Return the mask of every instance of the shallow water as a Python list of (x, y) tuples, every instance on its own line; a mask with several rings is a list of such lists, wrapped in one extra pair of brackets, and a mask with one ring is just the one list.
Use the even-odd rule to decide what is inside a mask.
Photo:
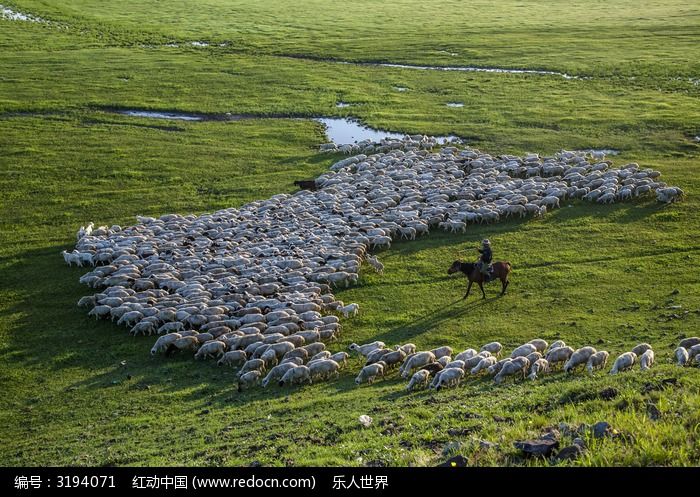
[(464, 107), (464, 103), (458, 102), (449, 102), (445, 105), (448, 107), (455, 108), (459, 108)]
[(118, 113), (133, 117), (137, 117), (161, 119), (173, 120), (196, 121), (201, 121), (205, 119), (201, 116), (192, 114), (171, 112), (160, 112), (136, 110), (124, 110), (122, 111), (117, 111)]
[(394, 86), (395, 87), (391, 87), (396, 91), (400, 92), (404, 92), (408, 91), (408, 88), (404, 87), (400, 87)]
[(27, 14), (15, 11), (7, 7), (0, 5), (0, 18), (8, 20), (16, 21), (37, 22), (47, 22), (43, 19), (29, 14)]
[(351, 106), (352, 104), (345, 102), (339, 101), (341, 102), (337, 102), (336, 105), (337, 108), (346, 108)]

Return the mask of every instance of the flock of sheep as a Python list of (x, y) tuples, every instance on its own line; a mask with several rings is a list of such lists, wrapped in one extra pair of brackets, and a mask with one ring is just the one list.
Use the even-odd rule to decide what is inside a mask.
[[(358, 313), (358, 304), (345, 305), (333, 295), (333, 289), (356, 283), (363, 260), (380, 273), (384, 265), (369, 250), (389, 247), (395, 238), (413, 239), (435, 228), (464, 233), (471, 224), (496, 222), (511, 217), (538, 216), (572, 198), (603, 203), (621, 201), (653, 193), (665, 203), (680, 199), (684, 192), (659, 181), (659, 173), (632, 163), (615, 169), (600, 156), (563, 151), (551, 157), (492, 156), (474, 149), (445, 147), (437, 153), (426, 149), (411, 136), (397, 142), (376, 144), (393, 150), (368, 156), (361, 154), (336, 162), (329, 171), (311, 182), (311, 188), (200, 216), (169, 214), (159, 218), (137, 217), (138, 224), (127, 227), (81, 227), (74, 252), (62, 252), (66, 263), (93, 268), (79, 280), (99, 291), (78, 301), (96, 318), (108, 319), (129, 327), (133, 334), (164, 334), (153, 347), (157, 351), (191, 350), (198, 357), (216, 356), (233, 365), (248, 358), (264, 361), (266, 369), (283, 360), (292, 346), (302, 361), (325, 358), (323, 343), (335, 340), (341, 328), (337, 311), (346, 317)], [(316, 367), (309, 377), (327, 377), (338, 370)], [(255, 374), (242, 373), (243, 386)]]

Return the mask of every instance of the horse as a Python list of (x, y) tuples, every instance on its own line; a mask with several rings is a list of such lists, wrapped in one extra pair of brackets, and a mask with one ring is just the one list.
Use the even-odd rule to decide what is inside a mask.
[(485, 292), (482, 283), (491, 281), (497, 278), (501, 280), (502, 286), (501, 297), (505, 294), (506, 289), (509, 284), (508, 276), (512, 269), (510, 262), (504, 261), (499, 261), (492, 264), (493, 270), (491, 279), (484, 280), (484, 276), (479, 269), (478, 263), (465, 263), (455, 260), (448, 270), (448, 274), (452, 274), (456, 272), (461, 272), (465, 274), (469, 281), (467, 291), (463, 299), (464, 301), (468, 297), (473, 283), (476, 282), (479, 286), (482, 292), (482, 299), (486, 298)]

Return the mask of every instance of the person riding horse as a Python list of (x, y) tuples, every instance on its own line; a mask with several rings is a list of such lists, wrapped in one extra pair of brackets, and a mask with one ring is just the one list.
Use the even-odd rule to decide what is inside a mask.
[(482, 241), (482, 247), (477, 249), (481, 255), (478, 262), (480, 271), (483, 275), (484, 281), (489, 281), (489, 269), (493, 256), (490, 242), (487, 238)]

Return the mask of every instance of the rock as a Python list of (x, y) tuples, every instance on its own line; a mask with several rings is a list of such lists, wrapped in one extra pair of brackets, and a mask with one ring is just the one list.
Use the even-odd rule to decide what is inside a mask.
[(249, 467), (261, 467), (263, 466), (261, 462), (256, 460), (253, 460), (249, 465)]
[(442, 455), (447, 455), (458, 451), (462, 448), (463, 444), (462, 443), (458, 441), (453, 441), (455, 442), (450, 442), (445, 445), (442, 451)]
[(384, 460), (380, 459), (377, 459), (368, 461), (364, 464), (366, 468), (367, 467), (385, 467), (388, 465), (387, 464)]
[(576, 437), (578, 438), (574, 438), (573, 443), (575, 445), (579, 446), (581, 449), (586, 450), (587, 447), (584, 440), (580, 438)]
[(541, 438), (542, 439), (557, 441), (560, 439), (560, 434), (559, 430), (553, 427), (550, 427), (546, 428), (544, 433)]
[[(679, 289), (674, 289), (671, 293), (671, 295), (678, 295), (680, 293)], [(698, 138), (697, 136), (696, 138)]]
[(467, 467), (467, 460), (463, 455), (458, 455), (449, 459), (443, 463), (438, 465), (438, 467)]
[(611, 436), (612, 429), (609, 423), (602, 421), (595, 424), (592, 428), (593, 432), (593, 436), (596, 438), (602, 438), (606, 436)]
[(493, 418), (494, 421), (500, 423), (507, 423), (511, 424), (514, 423), (514, 419), (510, 417), (503, 417), (498, 415), (494, 415)]
[(370, 426), (371, 425), (373, 420), (370, 416), (366, 415), (363, 415), (359, 416), (358, 420), (362, 426), (366, 428)]
[(577, 458), (581, 456), (585, 451), (578, 445), (574, 444), (569, 446), (562, 448), (557, 454), (555, 458), (557, 461), (572, 460)]
[(498, 444), (485, 440), (480, 440), (479, 443), (480, 448), (488, 450), (489, 449), (494, 449), (498, 447)]
[(559, 441), (548, 439), (533, 439), (535, 440), (514, 441), (514, 446), (529, 456), (541, 456), (545, 457), (550, 455), (553, 450), (559, 446)]
[(606, 400), (610, 400), (615, 398), (619, 395), (619, 391), (616, 388), (612, 387), (608, 387), (600, 391), (599, 395), (601, 399)]
[(650, 419), (655, 421), (656, 420), (660, 419), (661, 415), (661, 412), (655, 404), (651, 402), (647, 402), (647, 414)]

